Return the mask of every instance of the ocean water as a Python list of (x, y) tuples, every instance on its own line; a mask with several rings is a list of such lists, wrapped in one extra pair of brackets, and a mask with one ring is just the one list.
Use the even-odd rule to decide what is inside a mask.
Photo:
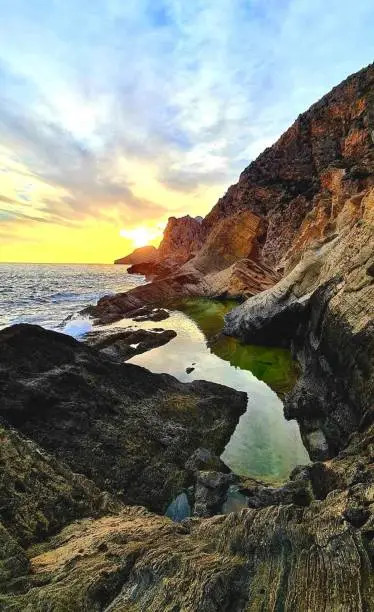
[[(283, 418), (282, 394), (295, 381), (295, 365), (287, 351), (242, 345), (232, 338), (215, 337), (222, 330), (224, 313), (235, 304), (214, 302), (207, 300), (189, 300), (171, 310), (171, 317), (159, 323), (149, 322), (135, 323), (126, 318), (110, 326), (114, 328), (132, 327), (175, 329), (178, 336), (165, 345), (133, 358), (131, 362), (145, 367), (154, 372), (165, 372), (173, 375), (183, 382), (199, 379), (220, 383), (248, 393), (247, 409), (221, 456), (234, 473), (277, 481), (285, 480), (295, 465), (309, 463), (309, 458), (303, 445), (297, 423)], [(87, 305), (94, 304), (101, 296), (128, 290), (145, 282), (144, 276), (127, 275), (125, 266), (100, 265), (0, 264), (0, 328), (16, 323), (33, 323), (71, 335), (80, 340), (92, 326), (92, 321), (78, 313)], [(194, 368), (188, 374), (187, 368)]]
[(145, 282), (144, 277), (136, 275), (128, 275), (126, 266), (86, 264), (0, 264), (0, 329), (15, 323), (24, 323), (39, 324), (46, 328), (64, 332), (78, 338), (91, 328), (91, 322), (78, 314), (85, 306), (96, 303), (100, 297), (127, 290)]

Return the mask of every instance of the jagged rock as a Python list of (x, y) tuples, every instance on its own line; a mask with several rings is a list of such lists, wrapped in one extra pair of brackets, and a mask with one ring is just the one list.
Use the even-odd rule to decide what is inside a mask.
[(173, 266), (165, 263), (158, 263), (156, 260), (151, 262), (144, 262), (132, 265), (127, 270), (127, 274), (138, 274), (146, 276), (149, 279), (158, 278), (162, 278), (166, 277), (171, 274), (173, 270)]
[(191, 456), (187, 461), (185, 465), (186, 469), (192, 472), (207, 471), (213, 471), (225, 473), (229, 473), (231, 471), (229, 469), (218, 456), (214, 455), (209, 449), (203, 448), (198, 448)]
[(121, 361), (125, 361), (138, 354), (146, 352), (154, 348), (162, 346), (177, 336), (177, 333), (173, 330), (166, 330), (157, 328), (149, 330), (129, 328), (119, 331), (96, 331), (90, 332), (85, 336), (84, 341), (88, 345), (96, 348), (108, 356)]
[[(238, 184), (231, 186), (201, 224), (191, 219), (171, 220), (158, 253), (157, 266), (166, 266), (153, 283), (132, 289), (126, 298), (122, 295), (100, 300), (96, 311), (102, 322), (112, 317), (112, 305), (121, 313), (126, 313), (134, 302), (136, 307), (143, 303), (166, 304), (175, 298), (186, 296), (222, 296), (247, 297), (269, 287), (279, 279), (279, 272), (292, 270), (308, 247), (317, 241), (325, 240), (339, 234), (356, 221), (372, 224), (374, 219), (362, 217), (362, 200), (374, 184), (374, 145), (371, 135), (374, 128), (374, 64), (351, 76), (299, 117), (296, 121), (274, 145), (266, 150), (242, 172)], [(186, 230), (186, 242), (182, 241), (181, 235)], [(172, 266), (169, 253), (174, 253)], [(195, 229), (200, 237), (195, 240)], [(244, 259), (246, 263), (234, 264)]]
[(209, 517), (220, 513), (227, 496), (227, 492), (229, 487), (236, 479), (234, 475), (230, 473), (225, 473), (214, 471), (199, 471), (196, 475), (196, 481), (194, 493), (195, 501), (193, 509), (193, 515), (200, 517)]
[(193, 452), (203, 445), (215, 454), (222, 452), (247, 404), (246, 394), (210, 382), (196, 381), (184, 385), (167, 374), (157, 375), (137, 366), (117, 363), (96, 350), (76, 341), (68, 336), (29, 325), (17, 325), (0, 331), (0, 387), (1, 391), (0, 416), (71, 467), (75, 471), (83, 473), (100, 487), (116, 494), (128, 503), (140, 503), (158, 511), (164, 511), (167, 505), (188, 483), (190, 476), (184, 465)]
[(116, 264), (121, 264), (134, 265), (138, 264), (151, 262), (156, 260), (158, 254), (157, 250), (154, 246), (150, 245), (148, 246), (140, 247), (135, 249), (132, 253), (122, 258), (118, 259), (113, 262)]
[(225, 269), (240, 259), (247, 258), (255, 258), (258, 248), (257, 238), (262, 235), (263, 231), (262, 222), (261, 218), (249, 211), (243, 211), (227, 218), (223, 218), (212, 230), (204, 241), (204, 243), (198, 253), (191, 261), (195, 269), (204, 274)]
[[(25, 576), (27, 587), (26, 593), (10, 589), (0, 599), (3, 612), (30, 610), (61, 612), (67, 609), (87, 610), (106, 609), (111, 612), (118, 612), (130, 608), (137, 612), (147, 609), (151, 612), (172, 609), (190, 612), (208, 612), (281, 609), (287, 612), (299, 611), (342, 610), (361, 612), (372, 609), (374, 604), (374, 575), (372, 570), (374, 511), (374, 475), (372, 465), (374, 431), (372, 427), (366, 432), (357, 434), (342, 456), (329, 462), (328, 470), (341, 476), (340, 486), (307, 506), (274, 502), (267, 506), (204, 519), (190, 518), (179, 524), (136, 507), (124, 507), (118, 515), (76, 522), (29, 552), (32, 572)], [(362, 474), (367, 474), (365, 482), (346, 485), (344, 480), (359, 462)]]
[(0, 521), (12, 537), (26, 546), (36, 541), (44, 538), (60, 530), (71, 521), (87, 516), (98, 516), (119, 509), (119, 504), (82, 475), (73, 473), (66, 465), (44, 450), (32, 441), (23, 437), (14, 430), (4, 425), (0, 425)]
[(259, 257), (263, 263), (272, 266), (284, 266), (291, 258), (294, 264), (308, 245), (317, 239), (324, 238), (333, 232), (337, 217), (347, 201), (374, 184), (374, 148), (371, 133), (374, 127), (374, 63), (349, 77), (299, 117), (274, 145), (268, 148), (243, 171), (237, 184), (230, 187), (203, 221), (204, 230), (208, 236), (224, 218), (234, 216), (240, 211), (247, 210), (263, 219), (267, 230), (260, 240)]
[(260, 508), (274, 505), (285, 504), (294, 504), (298, 506), (308, 506), (314, 498), (312, 488), (309, 481), (301, 480), (291, 481), (280, 487), (260, 486), (249, 488), (241, 489), (241, 492), (249, 498), (248, 502), (248, 506), (252, 508)]
[(180, 218), (170, 217), (164, 232), (163, 240), (160, 243), (158, 251), (158, 262), (163, 262), (172, 266), (181, 265), (187, 261), (201, 248), (203, 239), (202, 222), (201, 217), (194, 218), (187, 215)]

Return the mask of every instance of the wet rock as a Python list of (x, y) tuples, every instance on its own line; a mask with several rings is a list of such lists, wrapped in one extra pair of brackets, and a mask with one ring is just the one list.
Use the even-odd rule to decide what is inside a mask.
[(155, 321), (155, 322), (164, 320), (170, 317), (170, 314), (168, 310), (161, 308), (153, 308), (145, 306), (143, 308), (138, 310), (134, 314), (134, 312), (128, 314), (128, 318), (132, 318), (135, 322), (146, 321)]
[(85, 335), (84, 342), (90, 346), (94, 347), (102, 352), (106, 355), (117, 360), (125, 361), (136, 355), (164, 345), (177, 336), (177, 333), (173, 330), (153, 329), (149, 330), (128, 328), (120, 331), (94, 331)]
[(186, 373), (188, 374), (192, 373), (195, 369), (194, 367), (187, 367), (186, 369)]
[(248, 497), (248, 506), (252, 508), (261, 508), (274, 505), (285, 504), (294, 504), (298, 506), (308, 506), (314, 498), (312, 489), (308, 480), (296, 480), (291, 481), (280, 487), (262, 486), (245, 489), (241, 488), (241, 492)]

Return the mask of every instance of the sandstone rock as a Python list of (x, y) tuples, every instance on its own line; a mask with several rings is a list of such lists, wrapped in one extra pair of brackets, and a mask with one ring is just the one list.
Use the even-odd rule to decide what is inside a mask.
[(165, 229), (163, 239), (159, 245), (158, 254), (158, 262), (162, 262), (169, 263), (174, 266), (176, 265), (180, 266), (190, 259), (193, 255), (196, 252), (201, 248), (203, 239), (202, 222), (201, 218), (194, 218), (187, 215), (180, 218), (170, 217), (167, 225)]
[[(246, 342), (291, 346), (302, 367), (303, 373), (293, 389), (285, 399), (285, 413), (288, 418), (296, 418), (301, 426), (302, 437), (313, 459), (323, 459), (333, 456), (347, 444), (350, 435), (364, 416), (369, 423), (373, 416), (374, 378), (374, 323), (373, 319), (374, 287), (373, 277), (367, 274), (374, 251), (374, 230), (369, 223), (356, 222), (338, 236), (309, 250), (295, 268), (274, 287), (250, 299), (227, 315), (225, 329), (226, 333), (237, 336)], [(371, 189), (360, 201), (361, 210), (360, 217), (365, 218), (371, 209), (373, 201)]]
[(349, 77), (299, 117), (274, 145), (267, 149), (243, 171), (237, 184), (231, 186), (204, 220), (203, 225), (207, 236), (213, 231), (224, 218), (236, 215), (239, 211), (246, 210), (264, 219), (266, 231), (261, 241), (259, 255), (261, 262), (271, 266), (281, 265), (292, 256), (297, 259), (312, 241), (327, 236), (331, 231), (331, 227), (345, 201), (374, 184), (374, 149), (371, 135), (374, 125), (374, 100), (373, 96), (374, 78), (374, 64)]

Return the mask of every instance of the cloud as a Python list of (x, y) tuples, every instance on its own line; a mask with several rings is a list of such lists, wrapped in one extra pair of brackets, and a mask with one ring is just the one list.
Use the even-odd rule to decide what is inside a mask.
[[(371, 0), (353, 4), (349, 1), (265, 0), (110, 0), (104, 2), (57, 0), (52, 4), (46, 0), (2, 0), (3, 33), (0, 42), (0, 134), (2, 141), (24, 164), (24, 173), (52, 187), (56, 193), (37, 198), (32, 190), (22, 187), (14, 193), (50, 223), (76, 226), (91, 218), (134, 225), (145, 218), (156, 220), (168, 214), (167, 205), (150, 189), (146, 197), (139, 197), (139, 185), (147, 184), (146, 167), (153, 166), (160, 185), (175, 193), (176, 209), (180, 195), (187, 195), (195, 205), (203, 189), (216, 186), (224, 190), (253, 158), (274, 141), (301, 112), (338, 82), (370, 61), (374, 51), (374, 8)], [(118, 170), (122, 158), (144, 166), (144, 177), (134, 177)], [(205, 213), (215, 203), (207, 201)]]

